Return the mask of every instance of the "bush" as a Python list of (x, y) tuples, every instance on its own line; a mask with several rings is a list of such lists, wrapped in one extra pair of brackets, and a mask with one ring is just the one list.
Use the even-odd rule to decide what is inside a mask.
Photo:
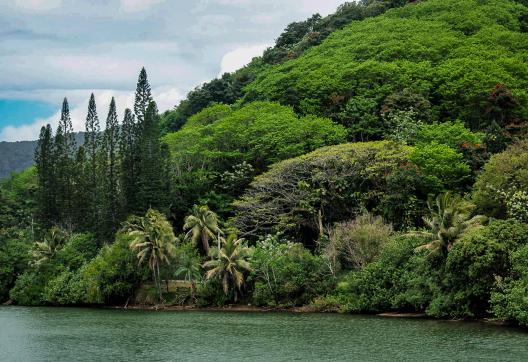
[(338, 261), (345, 269), (362, 269), (376, 258), (382, 248), (388, 241), (393, 231), (391, 225), (387, 225), (381, 217), (377, 217), (370, 214), (359, 215), (355, 220), (338, 223), (333, 227), (329, 234), (329, 244), (326, 250), (328, 256), (336, 265)]
[(463, 155), (446, 145), (435, 141), (428, 144), (418, 144), (410, 156), (411, 161), (418, 166), (433, 186), (440, 185), (448, 190), (459, 189), (464, 186), (469, 178), (471, 171), (469, 165), (463, 160)]
[(432, 292), (431, 287), (431, 281), (435, 274), (430, 272), (430, 266), (427, 260), (414, 252), (414, 248), (425, 241), (415, 237), (398, 237), (392, 237), (382, 250), (377, 260), (369, 264), (361, 270), (348, 272), (338, 286), (334, 293), (328, 297), (319, 299), (317, 303), (320, 309), (326, 308), (344, 312), (358, 313), (363, 312), (371, 313), (392, 310), (398, 310), (423, 311), (431, 299)]
[(334, 281), (327, 262), (322, 257), (313, 255), (300, 244), (289, 243), (280, 245), (276, 240), (268, 239), (258, 244), (254, 252), (251, 263), (253, 270), (251, 278), (254, 282), (253, 301), (256, 305), (273, 306), (297, 306), (304, 305), (312, 301), (315, 297), (325, 295), (332, 288)]
[(491, 299), (492, 311), (495, 317), (516, 322), (524, 326), (528, 326), (528, 245), (524, 245), (512, 254), (512, 275), (506, 279), (499, 278), (497, 282), (497, 286), (491, 295)]
[[(516, 204), (514, 201), (516, 192), (522, 192), (528, 190), (528, 141), (526, 140), (512, 145), (502, 153), (492, 156), (489, 162), (484, 167), (483, 171), (478, 178), (474, 186), (473, 197), (480, 210), (494, 217), (503, 218), (508, 215), (508, 201), (512, 202), (512, 206)], [(520, 211), (522, 216), (523, 212), (515, 206), (509, 209), (516, 214)]]
[(130, 237), (124, 234), (118, 233), (116, 236), (116, 240), (113, 244), (105, 246), (99, 251), (98, 255), (77, 272), (81, 274), (82, 284), (86, 286), (86, 291), (85, 302), (91, 304), (115, 304), (125, 302), (128, 298), (133, 296), (134, 292), (142, 281), (148, 280), (149, 272), (146, 266), (139, 267), (135, 253), (130, 248)]
[(511, 220), (503, 221), (493, 221), (489, 226), (468, 232), (462, 239), (456, 242), (447, 257), (443, 279), (439, 290), (427, 311), (429, 315), (437, 317), (480, 317), (486, 315), (490, 308), (489, 300), (497, 279), (505, 278), (509, 275), (512, 264), (511, 259), (511, 252), (523, 245), (528, 244), (528, 225)]
[(8, 229), (0, 229), (0, 303), (8, 299), (9, 297), (9, 291), (14, 285), (17, 277), (28, 269), (29, 257), (29, 253), (31, 246), (30, 230), (20, 230), (13, 228)]
[(416, 140), (417, 143), (428, 143), (435, 142), (447, 145), (456, 150), (464, 143), (475, 144), (481, 144), (483, 141), (484, 135), (480, 133), (475, 133), (470, 130), (460, 121), (451, 122), (451, 121), (440, 123), (436, 123), (429, 125), (422, 125), (417, 133)]
[(86, 288), (85, 281), (80, 273), (75, 273), (69, 270), (65, 270), (57, 276), (49, 281), (46, 286), (43, 293), (43, 300), (48, 303), (58, 305), (76, 305), (85, 303), (86, 293)]

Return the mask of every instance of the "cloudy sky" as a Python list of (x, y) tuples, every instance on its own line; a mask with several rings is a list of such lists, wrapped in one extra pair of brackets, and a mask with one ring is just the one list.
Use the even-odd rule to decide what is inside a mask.
[(104, 123), (110, 96), (116, 96), (119, 113), (133, 104), (133, 93), (140, 66), (146, 67), (155, 98), (161, 111), (174, 107), (190, 89), (225, 72), (237, 69), (271, 45), (287, 24), (293, 21), (303, 20), (316, 12), (325, 15), (334, 11), (343, 0), (22, 0), (0, 0), (1, 9), (0, 18), (0, 141), (30, 140), (37, 138), (40, 127), (45, 123), (57, 124), (59, 107), (64, 96), (68, 97), (75, 130), (83, 130), (89, 94), (95, 92), (100, 121)]

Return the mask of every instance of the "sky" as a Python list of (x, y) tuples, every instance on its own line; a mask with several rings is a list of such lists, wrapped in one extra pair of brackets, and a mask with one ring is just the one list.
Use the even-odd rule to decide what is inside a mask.
[(224, 73), (240, 68), (272, 44), (288, 23), (305, 19), (317, 12), (324, 16), (334, 11), (345, 0), (0, 0), (0, 141), (35, 140), (42, 125), (49, 123), (55, 128), (60, 117), (59, 111), (63, 97), (68, 97), (73, 125), (76, 131), (83, 130), (89, 96), (95, 94), (100, 122), (103, 128), (111, 96), (115, 96), (120, 117), (126, 108), (133, 105), (133, 95), (140, 67), (145, 66), (158, 108), (162, 111), (173, 108), (191, 89)]

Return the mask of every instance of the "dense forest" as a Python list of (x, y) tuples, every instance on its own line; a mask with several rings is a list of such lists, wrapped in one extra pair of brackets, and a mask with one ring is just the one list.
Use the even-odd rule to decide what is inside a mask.
[(101, 123), (93, 94), (90, 98), (82, 147), (75, 139), (65, 98), (58, 128), (43, 127), (36, 147), (33, 166), (2, 181), (0, 189), (0, 300), (23, 305), (172, 305), (215, 306), (236, 303), (285, 308), (302, 306), (308, 310), (356, 313), (415, 312), (438, 318), (494, 318), (528, 326), (528, 106), (528, 8), (526, 2), (509, 0), (438, 0), (404, 1), (367, 0), (341, 5), (335, 14), (290, 24), (272, 47), (243, 68), (192, 90), (177, 107), (160, 115), (150, 91), (146, 69), (139, 73), (133, 110), (126, 109), (120, 118), (113, 99), (107, 110), (105, 125)]

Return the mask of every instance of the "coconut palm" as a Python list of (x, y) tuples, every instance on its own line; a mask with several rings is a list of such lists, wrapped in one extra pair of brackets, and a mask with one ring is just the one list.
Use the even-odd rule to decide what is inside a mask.
[(162, 300), (161, 290), (160, 267), (163, 263), (170, 264), (171, 258), (175, 257), (176, 251), (175, 242), (177, 240), (173, 232), (172, 227), (165, 217), (159, 212), (150, 208), (144, 217), (133, 217), (124, 223), (123, 231), (132, 237), (130, 248), (137, 251), (138, 264), (140, 265), (148, 260), (148, 266), (152, 273), (154, 281), (158, 290), (160, 300)]
[(225, 239), (221, 237), (219, 238), (221, 245), (220, 249), (214, 248), (209, 251), (210, 260), (204, 263), (204, 268), (208, 270), (206, 274), (206, 279), (211, 279), (217, 277), (221, 279), (224, 292), (227, 296), (229, 292), (230, 288), (235, 288), (235, 301), (237, 297), (236, 289), (241, 292), (241, 288), (244, 283), (244, 272), (251, 271), (251, 267), (248, 261), (252, 253), (252, 249), (243, 244), (244, 239), (239, 239), (234, 235), (230, 235)]
[(203, 251), (206, 255), (209, 253), (209, 240), (223, 234), (218, 225), (218, 216), (206, 206), (199, 206), (195, 205), (192, 210), (192, 214), (185, 218), (185, 222), (183, 227), (187, 232), (186, 236), (192, 240), (196, 244), (201, 239)]
[(451, 249), (456, 241), (467, 231), (474, 228), (479, 227), (485, 222), (487, 218), (481, 215), (470, 217), (475, 208), (474, 204), (450, 193), (446, 192), (437, 196), (434, 202), (430, 199), (427, 204), (430, 214), (428, 217), (423, 217), (424, 222), (429, 231), (420, 234), (429, 235), (433, 239), (428, 243), (416, 248), (417, 251), (428, 250), (430, 256), (441, 255), (445, 256)]
[(30, 262), (31, 265), (37, 267), (52, 259), (61, 248), (62, 248), (66, 241), (68, 236), (66, 232), (61, 229), (55, 227), (50, 230), (44, 238), (42, 242), (36, 242), (34, 248), (31, 252), (32, 260)]
[(187, 281), (191, 283), (191, 296), (192, 300), (195, 300), (196, 284), (196, 280), (201, 279), (201, 266), (199, 257), (196, 253), (192, 254), (186, 252), (181, 255), (178, 262), (179, 266), (174, 275), (178, 278), (183, 277)]

